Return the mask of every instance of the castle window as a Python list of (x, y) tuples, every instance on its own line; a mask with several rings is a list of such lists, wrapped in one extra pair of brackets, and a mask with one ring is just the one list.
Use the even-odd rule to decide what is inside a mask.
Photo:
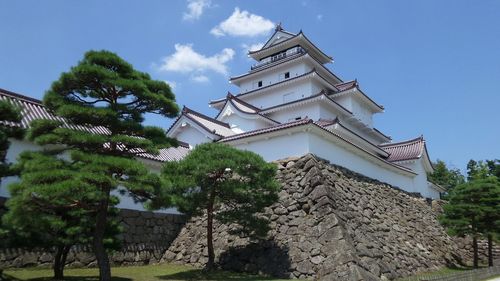
[(262, 81), (258, 81), (258, 87), (262, 87), (263, 83)]
[(285, 80), (286, 79), (290, 78), (290, 72), (286, 72), (284, 75)]

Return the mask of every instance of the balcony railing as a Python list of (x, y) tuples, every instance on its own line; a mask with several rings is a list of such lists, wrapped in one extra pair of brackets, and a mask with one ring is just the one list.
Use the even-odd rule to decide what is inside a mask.
[(287, 50), (263, 59), (257, 63), (252, 66), (251, 65), (251, 70), (255, 70), (256, 69), (267, 65), (290, 57), (295, 55), (300, 54), (306, 53), (306, 50), (299, 46), (298, 46)]

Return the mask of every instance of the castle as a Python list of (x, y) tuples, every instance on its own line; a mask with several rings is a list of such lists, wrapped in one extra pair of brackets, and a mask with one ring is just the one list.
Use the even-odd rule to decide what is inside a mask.
[(443, 188), (428, 181), (427, 174), (434, 172), (423, 137), (399, 142), (392, 142), (390, 137), (375, 128), (373, 122), (373, 115), (384, 112), (384, 107), (377, 103), (362, 91), (357, 81), (343, 81), (324, 65), (334, 61), (308, 39), (302, 31), (296, 34), (286, 31), (278, 24), (274, 33), (261, 49), (249, 52), (249, 56), (257, 61), (250, 69), (248, 73), (230, 78), (230, 82), (240, 88), (238, 94), (228, 93), (225, 98), (210, 101), (210, 106), (218, 111), (217, 115), (213, 118), (184, 107), (181, 114), (167, 132), (168, 135), (186, 143), (193, 147), (201, 143), (212, 141), (224, 143), (260, 154), (265, 160), (270, 161), (312, 153), (335, 164), (410, 192), (420, 193), (424, 197), (439, 198), (440, 192), (445, 192)]

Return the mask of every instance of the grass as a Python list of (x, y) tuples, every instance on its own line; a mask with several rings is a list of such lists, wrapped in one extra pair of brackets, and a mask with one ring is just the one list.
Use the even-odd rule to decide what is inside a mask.
[[(200, 280), (226, 280), (243, 281), (286, 280), (253, 275), (223, 271), (218, 271), (206, 273), (199, 269), (183, 265), (164, 264), (160, 265), (133, 266), (125, 267), (112, 267), (112, 281), (177, 281)], [(52, 279), (52, 269), (26, 268), (24, 269), (12, 269), (4, 270), (4, 276), (6, 280), (13, 281), (29, 280), (32, 281), (47, 281)], [(65, 269), (65, 280), (74, 281), (98, 281), (98, 269), (94, 268)]]
[[(472, 266), (468, 266), (464, 267), (456, 268), (445, 267), (434, 271), (426, 272), (419, 273), (414, 275), (402, 278), (396, 279), (396, 281), (406, 281), (415, 280), (416, 277), (430, 277), (443, 276), (461, 272), (474, 269)], [(482, 267), (484, 266), (480, 266), (480, 268)], [(495, 277), (490, 277), (493, 278)]]

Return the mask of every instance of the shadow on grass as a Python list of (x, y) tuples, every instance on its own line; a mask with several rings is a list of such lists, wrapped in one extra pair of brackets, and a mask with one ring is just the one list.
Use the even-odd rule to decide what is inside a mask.
[(240, 273), (231, 272), (223, 271), (219, 271), (207, 272), (201, 269), (194, 269), (190, 270), (162, 276), (157, 276), (155, 277), (161, 280), (181, 280), (185, 281), (198, 280), (229, 280), (246, 281), (269, 280), (273, 280), (273, 278), (266, 277), (260, 276), (254, 276), (246, 274)]
[[(69, 281), (98, 281), (100, 277), (96, 276), (67, 276), (62, 280)], [(0, 275), (0, 280), (5, 281), (23, 281), (26, 279), (19, 279), (12, 276), (4, 273), (1, 277)], [(34, 281), (54, 281), (53, 277), (36, 277), (38, 278), (33, 278), (27, 279), (25, 280)], [(112, 277), (111, 280), (114, 281), (133, 281), (133, 280), (129, 278), (117, 277)]]

